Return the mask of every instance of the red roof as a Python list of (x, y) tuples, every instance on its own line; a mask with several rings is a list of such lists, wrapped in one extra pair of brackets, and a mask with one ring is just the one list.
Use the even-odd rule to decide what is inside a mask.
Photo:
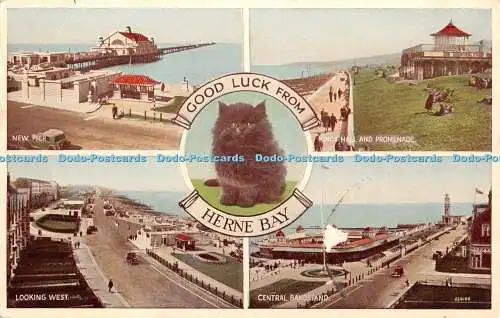
[(439, 31), (435, 33), (431, 34), (431, 36), (449, 36), (464, 37), (468, 37), (472, 34), (467, 33), (463, 31), (458, 28), (450, 21), (448, 25), (447, 25)]
[(144, 36), (143, 34), (131, 32), (119, 32), (119, 33), (128, 38), (136, 42), (140, 42), (149, 41), (148, 37)]
[(111, 82), (111, 84), (133, 85), (149, 85), (147, 86), (153, 85), (158, 83), (158, 82), (145, 75), (122, 75), (115, 77)]
[(191, 241), (195, 239), (187, 235), (183, 234), (176, 234), (175, 239), (183, 241)]
[[(358, 239), (353, 241), (349, 241), (340, 243), (334, 247), (340, 249), (347, 249), (355, 247), (359, 247), (370, 243), (389, 238), (388, 234), (378, 234), (373, 238), (366, 238)], [(320, 248), (324, 245), (321, 243), (312, 243), (290, 242), (285, 243), (273, 243), (266, 246), (269, 247), (287, 247), (308, 248)]]
[(281, 237), (285, 236), (284, 232), (282, 230), (278, 230), (275, 235), (277, 237)]
[(304, 228), (300, 225), (296, 228), (296, 232), (299, 232), (304, 231)]

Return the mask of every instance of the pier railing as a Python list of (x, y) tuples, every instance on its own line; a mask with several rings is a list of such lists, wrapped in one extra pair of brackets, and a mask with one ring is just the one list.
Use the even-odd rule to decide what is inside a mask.
[(160, 256), (150, 249), (146, 249), (146, 253), (154, 259), (174, 272), (178, 275), (187, 280), (208, 291), (217, 297), (218, 297), (236, 307), (241, 308), (243, 307), (243, 300), (227, 293), (223, 290), (219, 289), (208, 282), (206, 282), (178, 267), (178, 262), (172, 263), (166, 260)]
[(420, 44), (403, 50), (403, 54), (409, 55), (413, 57), (438, 57), (471, 58), (492, 58), (492, 52), (483, 46), (479, 45), (449, 45), (445, 47), (441, 46), (437, 46), (432, 44)]

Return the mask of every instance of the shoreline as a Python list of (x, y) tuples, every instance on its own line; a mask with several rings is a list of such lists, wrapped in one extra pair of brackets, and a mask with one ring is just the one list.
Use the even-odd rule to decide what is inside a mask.
[(111, 194), (104, 195), (103, 198), (111, 201), (111, 205), (112, 204), (117, 213), (124, 212), (130, 215), (137, 214), (146, 216), (165, 217), (175, 217), (183, 218), (185, 217), (166, 212), (157, 211), (149, 205), (138, 200), (134, 199), (122, 194), (116, 193), (109, 193)]

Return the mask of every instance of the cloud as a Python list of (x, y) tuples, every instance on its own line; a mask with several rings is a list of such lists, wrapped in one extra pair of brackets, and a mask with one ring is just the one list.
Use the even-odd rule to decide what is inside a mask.
[(324, 237), (323, 241), (326, 249), (326, 252), (330, 252), (331, 249), (339, 243), (347, 241), (348, 237), (348, 234), (328, 224), (324, 233)]

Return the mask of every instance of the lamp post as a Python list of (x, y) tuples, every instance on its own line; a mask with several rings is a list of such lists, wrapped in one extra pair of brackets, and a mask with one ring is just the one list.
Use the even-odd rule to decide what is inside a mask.
[[(326, 231), (326, 227), (324, 223), (324, 217), (323, 213), (324, 203), (324, 199), (325, 179), (323, 175), (322, 180), (321, 199), (321, 225), (323, 232)], [(329, 275), (329, 272), (327, 267), (326, 258), (326, 246), (323, 238), (323, 268), (325, 272)], [(329, 170), (329, 167), (325, 166), (326, 165), (321, 165), (321, 169)]]

